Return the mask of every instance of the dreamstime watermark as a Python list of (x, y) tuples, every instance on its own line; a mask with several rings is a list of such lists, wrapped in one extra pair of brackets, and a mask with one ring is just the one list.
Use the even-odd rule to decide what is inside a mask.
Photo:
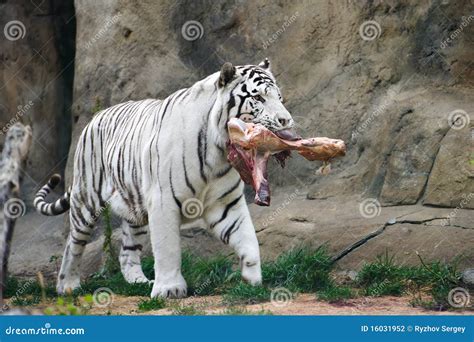
[(467, 112), (461, 109), (457, 109), (448, 114), (448, 124), (451, 128), (456, 130), (460, 130), (469, 125), (470, 123), (470, 118)]
[(105, 35), (108, 30), (114, 25), (116, 24), (122, 15), (120, 12), (112, 17), (106, 18), (105, 23), (100, 29), (85, 45), (85, 49), (88, 49)]
[(287, 197), (284, 202), (277, 207), (265, 220), (262, 224), (262, 228), (267, 228), (270, 223), (278, 216), (279, 216), (284, 209), (297, 197), (299, 193), (299, 189), (297, 189)]
[(452, 307), (457, 308), (465, 308), (470, 306), (470, 295), (468, 291), (464, 288), (460, 287), (456, 287), (449, 292), (448, 297), (448, 302)]
[(199, 39), (203, 37), (204, 33), (204, 29), (202, 25), (199, 21), (193, 20), (189, 20), (191, 21), (186, 21), (183, 25), (181, 29), (181, 33), (184, 39), (188, 41), (194, 41)]
[(85, 328), (53, 328), (50, 323), (44, 323), (44, 327), (34, 328), (17, 328), (10, 326), (4, 330), (6, 335), (49, 335), (47, 336), (56, 335), (85, 335)]
[(449, 44), (455, 40), (474, 19), (474, 15), (470, 15), (467, 17), (463, 16), (460, 24), (457, 29), (452, 32), (449, 37), (442, 41), (440, 45), (441, 49), (445, 49), (448, 45)]
[(352, 134), (351, 139), (353, 141), (369, 127), (380, 115), (386, 111), (389, 106), (393, 103), (395, 98), (399, 92), (399, 88), (398, 87), (394, 89), (389, 89), (386, 96), (382, 102), (369, 116), (362, 124), (358, 126)]
[(94, 212), (91, 216), (91, 222), (96, 222), (102, 215), (106, 210), (110, 209), (110, 204), (111, 200), (109, 200), (105, 202), (104, 205)]
[(374, 20), (370, 20), (362, 23), (359, 27), (359, 34), (363, 40), (367, 41), (371, 41), (378, 38), (381, 34), (382, 32), (380, 24), (376, 21)]
[(383, 280), (383, 281), (379, 283), (375, 286), (370, 288), (370, 295), (374, 297), (378, 297), (382, 295), (386, 289), (386, 287), (391, 283), (386, 279)]
[(464, 209), (469, 202), (474, 198), (474, 193), (469, 193), (468, 195), (464, 194), (462, 195), (462, 199), (459, 204), (459, 205), (454, 208), (441, 223), (441, 226), (446, 226), (450, 224), (450, 219), (456, 217), (459, 211), (460, 210)]
[(380, 203), (377, 199), (373, 198), (368, 198), (364, 200), (359, 204), (359, 211), (362, 216), (369, 219), (374, 218), (380, 215), (381, 211), (381, 205)]
[(199, 285), (194, 291), (194, 295), (200, 296), (199, 295), (207, 288), (211, 285), (211, 281), (208, 277), (204, 282)]
[(114, 299), (114, 295), (113, 291), (109, 288), (105, 287), (101, 287), (101, 288), (96, 289), (93, 294), (93, 302), (96, 306), (101, 307), (107, 307), (111, 305)]
[(10, 198), (4, 203), (4, 207), (3, 209), (5, 217), (12, 219), (16, 219), (22, 216), (26, 213), (26, 206), (24, 202), (20, 199), (18, 198)]
[[(30, 279), (23, 283), (21, 287), (17, 289), (13, 297), (10, 298), (10, 302), (14, 302), (23, 295), (28, 288), (35, 283), (35, 280), (34, 279)], [(9, 310), (10, 307), (9, 306), (6, 302), (1, 309), (0, 312), (3, 312)]]
[(271, 35), (267, 40), (263, 42), (263, 49), (267, 49), (270, 45), (277, 41), (282, 34), (289, 28), (289, 26), (295, 22), (299, 15), (299, 12), (295, 12), (294, 14), (289, 17), (285, 16), (284, 21), (280, 28)]
[(4, 27), (4, 34), (7, 39), (11, 41), (16, 41), (25, 37), (26, 33), (26, 28), (24, 24), (21, 21), (17, 20), (12, 20), (14, 21), (9, 21)]
[(191, 198), (186, 200), (185, 200), (182, 205), (181, 210), (183, 216), (190, 219), (195, 219), (203, 215), (204, 208), (203, 204), (199, 199), (195, 198)]
[(286, 288), (282, 287), (278, 287), (278, 288), (273, 289), (270, 296), (271, 304), (277, 307), (284, 307), (292, 303), (293, 297), (294, 297), (292, 292)]
[(9, 120), (2, 128), (0, 132), (0, 135), (6, 134), (11, 127), (12, 126), (16, 123), (19, 122), (22, 117), (33, 107), (34, 103), (30, 100), (26, 105), (20, 105), (16, 108), (18, 109), (14, 117)]

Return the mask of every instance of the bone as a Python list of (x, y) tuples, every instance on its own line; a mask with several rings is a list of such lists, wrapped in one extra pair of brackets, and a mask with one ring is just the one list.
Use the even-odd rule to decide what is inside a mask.
[(233, 118), (228, 123), (228, 130), (231, 143), (236, 144), (245, 149), (256, 149), (259, 151), (268, 151), (273, 154), (287, 150), (294, 150), (307, 159), (311, 161), (317, 160), (324, 161), (328, 161), (336, 157), (344, 156), (346, 152), (346, 147), (344, 141), (337, 139), (333, 139), (325, 137), (319, 137), (290, 141), (282, 139), (262, 125), (250, 123), (245, 123), (239, 119)]
[(244, 182), (252, 185), (256, 193), (254, 203), (265, 206), (270, 206), (270, 188), (267, 179), (267, 166), (268, 160), (271, 155), (275, 156), (280, 164), (284, 166), (285, 159), (289, 157), (290, 151), (294, 150), (307, 159), (311, 161), (317, 160), (324, 161), (324, 167), (321, 173), (326, 174), (330, 169), (327, 165), (331, 159), (345, 155), (346, 149), (344, 142), (338, 139), (332, 139), (324, 137), (318, 137), (293, 141), (282, 139), (262, 125), (250, 123), (246, 123), (239, 119), (233, 118), (228, 123), (229, 141), (227, 145), (228, 149), (228, 159), (231, 164), (239, 173)]

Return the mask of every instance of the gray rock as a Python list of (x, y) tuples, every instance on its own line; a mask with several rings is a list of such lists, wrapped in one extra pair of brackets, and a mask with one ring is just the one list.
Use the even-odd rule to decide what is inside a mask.
[(467, 269), (462, 272), (462, 281), (467, 285), (474, 287), (474, 268), (469, 268), (471, 269)]

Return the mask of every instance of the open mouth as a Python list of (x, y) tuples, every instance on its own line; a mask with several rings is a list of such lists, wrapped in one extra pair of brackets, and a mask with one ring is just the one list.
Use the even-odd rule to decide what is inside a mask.
[(286, 160), (291, 154), (291, 150), (295, 150), (304, 157), (309, 160), (319, 160), (328, 161), (336, 157), (345, 155), (346, 148), (343, 140), (324, 138), (317, 138), (303, 139), (292, 130), (284, 130), (273, 133), (261, 124), (246, 123), (241, 120), (234, 118), (228, 122), (229, 140), (227, 144), (228, 152), (227, 158), (231, 164), (239, 173), (245, 183), (252, 185), (256, 193), (254, 202), (259, 205), (268, 206), (270, 203), (270, 189), (267, 177), (267, 166), (269, 157), (273, 155), (283, 168)]

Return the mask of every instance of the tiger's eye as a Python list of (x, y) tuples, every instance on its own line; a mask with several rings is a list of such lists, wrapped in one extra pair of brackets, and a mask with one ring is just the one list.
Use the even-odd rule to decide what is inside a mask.
[(253, 121), (254, 117), (253, 115), (249, 114), (242, 114), (240, 117), (241, 120), (247, 123), (249, 123)]
[(260, 102), (264, 103), (265, 101), (265, 99), (260, 95), (257, 95), (253, 96), (254, 99)]

